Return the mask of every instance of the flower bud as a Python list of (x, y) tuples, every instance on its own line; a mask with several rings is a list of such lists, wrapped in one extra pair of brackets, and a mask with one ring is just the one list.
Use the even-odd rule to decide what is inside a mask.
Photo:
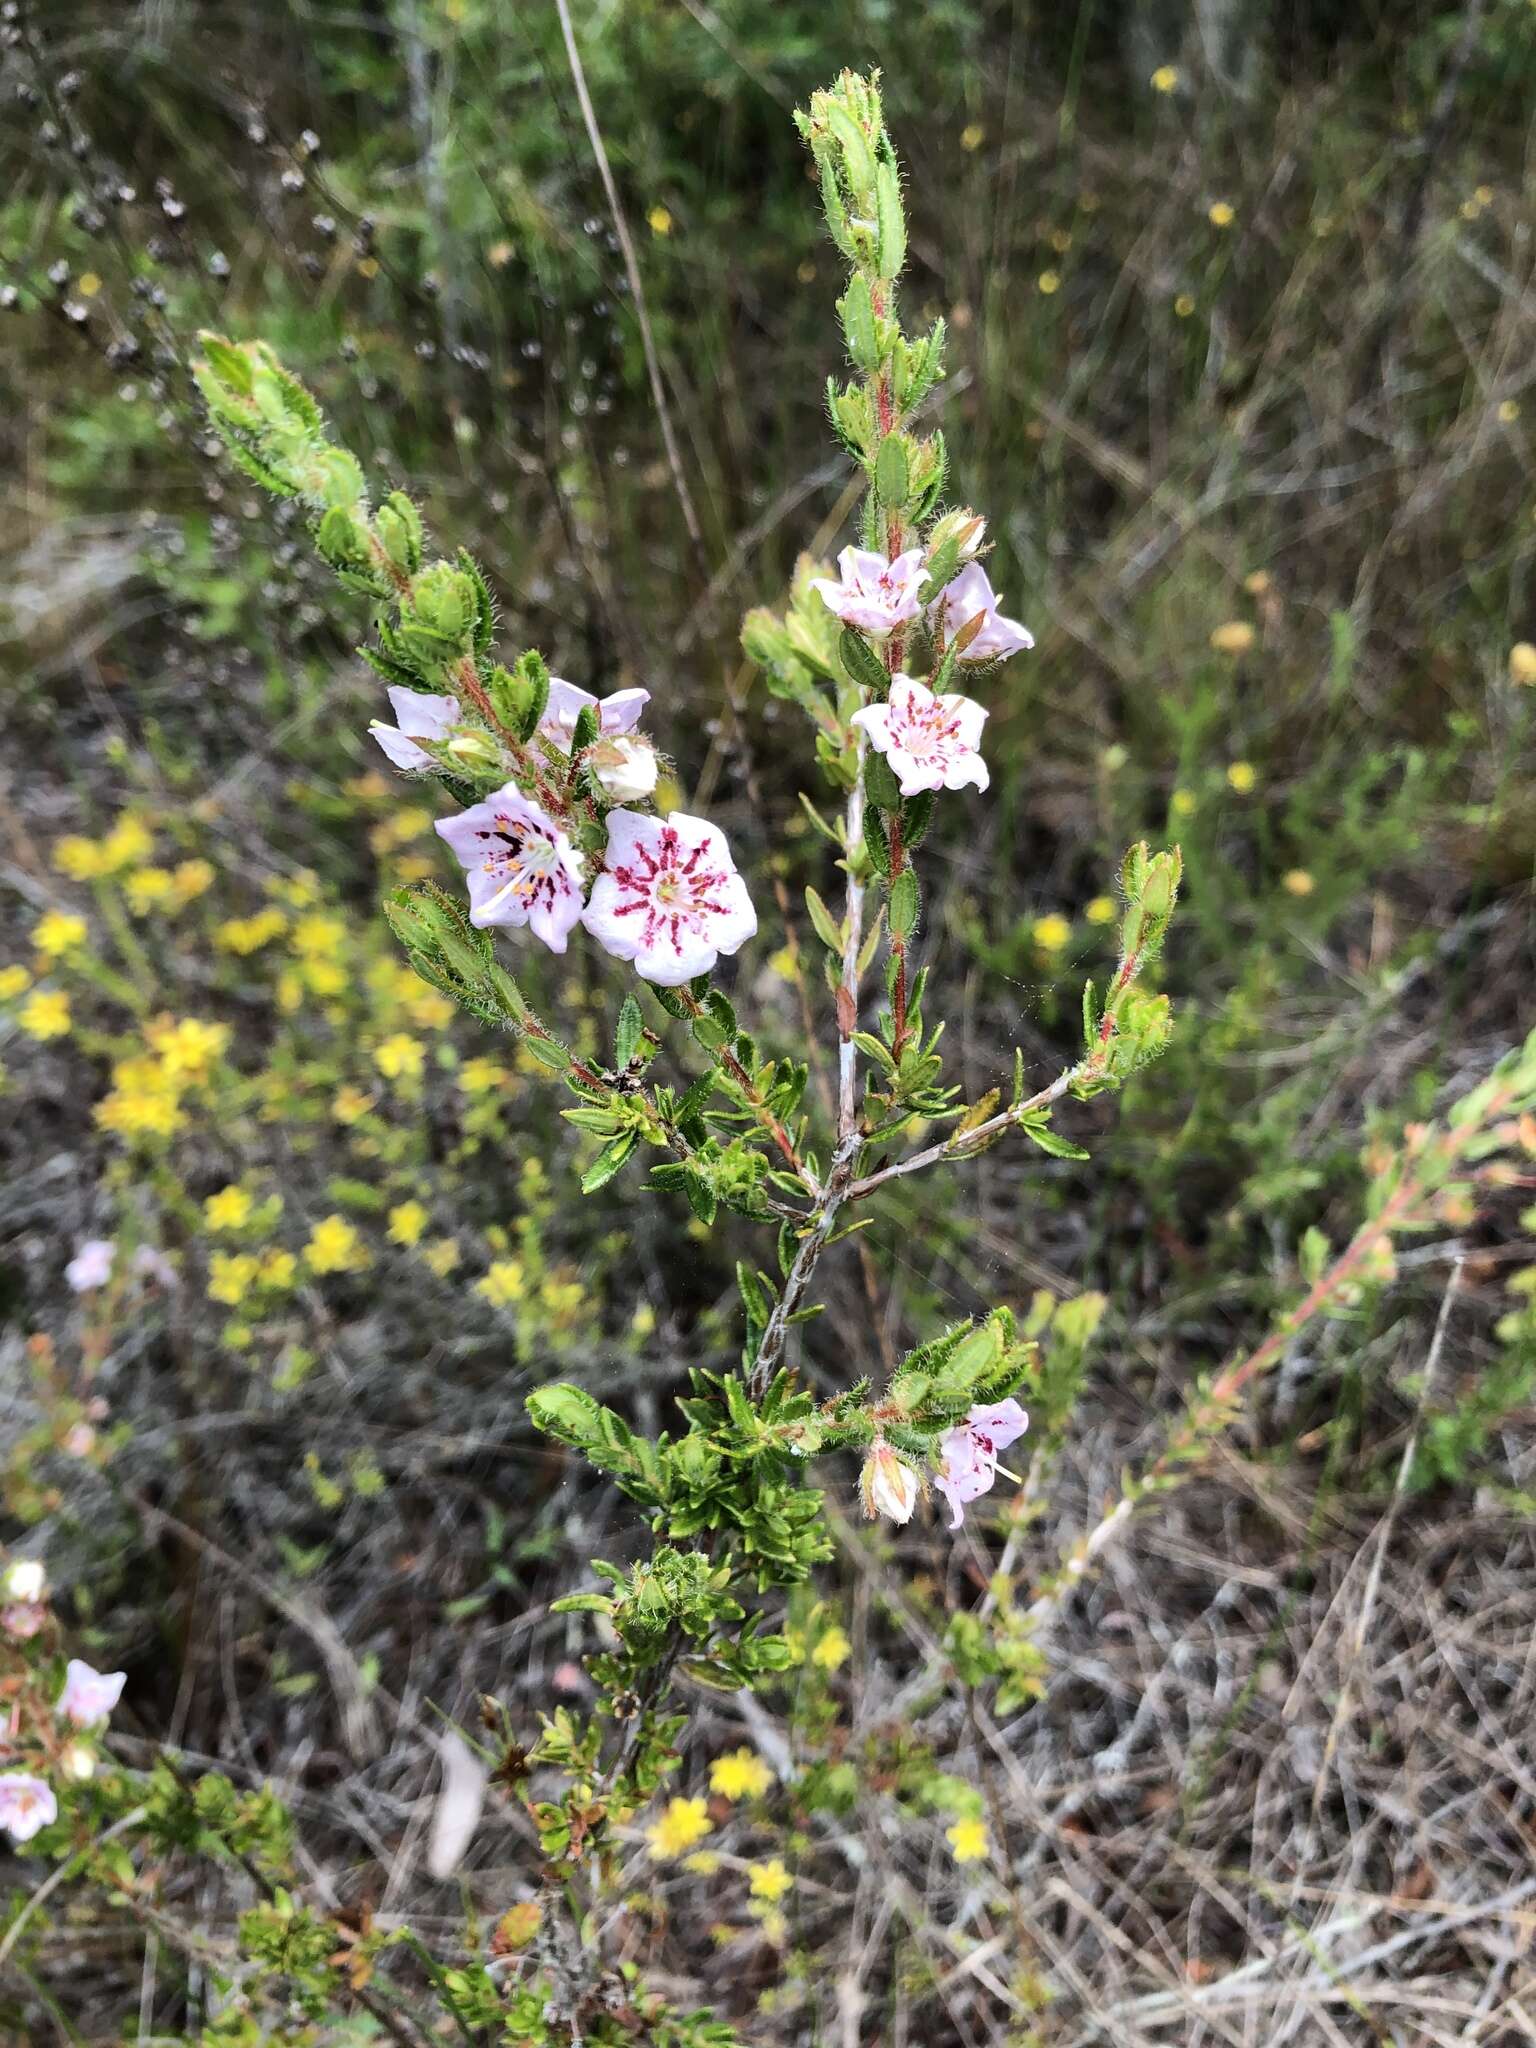
[(60, 1758), (60, 1764), (65, 1776), (77, 1781), (89, 1780), (95, 1775), (97, 1767), (97, 1756), (87, 1744), (74, 1742), (66, 1747)]
[(630, 735), (601, 737), (587, 753), (587, 764), (593, 776), (608, 798), (620, 805), (641, 801), (651, 796), (657, 786), (658, 768), (656, 752), (648, 740)]
[(39, 1601), (42, 1597), (46, 1582), (45, 1568), (39, 1559), (20, 1559), (10, 1566), (5, 1577), (5, 1590), (8, 1595), (18, 1601), (30, 1603)]
[(911, 1519), (918, 1497), (920, 1482), (916, 1469), (887, 1443), (878, 1440), (866, 1457), (860, 1476), (860, 1494), (866, 1517), (883, 1515), (899, 1524), (905, 1524)]
[(501, 748), (489, 732), (468, 727), (458, 727), (451, 732), (443, 746), (444, 754), (452, 765), (468, 770), (486, 770), (498, 776), (504, 775), (507, 764)]

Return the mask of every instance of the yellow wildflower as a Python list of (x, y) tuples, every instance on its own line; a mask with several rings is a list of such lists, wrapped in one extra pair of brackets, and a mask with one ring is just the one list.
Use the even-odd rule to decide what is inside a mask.
[(1160, 94), (1167, 95), (1172, 93), (1179, 87), (1181, 75), (1178, 67), (1171, 64), (1160, 65), (1151, 75), (1150, 82), (1153, 89)]
[(85, 919), (78, 915), (54, 909), (46, 912), (33, 929), (32, 939), (39, 953), (49, 960), (56, 960), (75, 950), (86, 941), (88, 929)]
[(1226, 777), (1228, 784), (1235, 793), (1245, 795), (1253, 792), (1257, 782), (1257, 772), (1252, 764), (1244, 760), (1232, 762), (1227, 768)]
[(423, 1257), (430, 1270), (439, 1278), (445, 1278), (454, 1271), (460, 1262), (461, 1254), (458, 1246), (451, 1238), (437, 1239), (423, 1249)]
[(112, 873), (144, 863), (155, 849), (152, 835), (140, 818), (125, 814), (100, 843), (100, 852), (107, 871)]
[(1175, 817), (1187, 818), (1195, 812), (1198, 800), (1193, 792), (1182, 788), (1173, 790), (1170, 800), (1170, 811)]
[(647, 220), (652, 232), (660, 238), (670, 235), (673, 225), (673, 217), (665, 206), (658, 204), (648, 210)]
[(210, 1276), (206, 1292), (211, 1300), (233, 1307), (241, 1303), (258, 1277), (259, 1261), (250, 1253), (229, 1253), (215, 1250), (210, 1259)]
[(985, 139), (985, 128), (979, 123), (971, 122), (962, 129), (959, 139), (961, 148), (968, 153), (972, 153), (980, 147)]
[(1058, 952), (1071, 941), (1072, 929), (1070, 922), (1058, 913), (1051, 913), (1036, 919), (1033, 926), (1033, 936), (1037, 945), (1047, 952)]
[(1231, 620), (1220, 625), (1210, 634), (1209, 643), (1213, 651), (1233, 656), (1241, 656), (1252, 648), (1256, 636), (1252, 624), (1241, 620)]
[(16, 963), (0, 969), (0, 1000), (11, 1000), (23, 993), (31, 985), (32, 973), (23, 965)]
[(286, 931), (288, 922), (285, 913), (271, 906), (249, 917), (226, 920), (217, 926), (214, 933), (214, 942), (220, 949), (242, 956), (253, 953)]
[(1186, 319), (1192, 316), (1196, 309), (1196, 302), (1193, 296), (1188, 293), (1181, 293), (1175, 298), (1173, 310), (1179, 319)]
[(413, 1248), (419, 1241), (429, 1220), (428, 1210), (419, 1201), (411, 1200), (390, 1209), (388, 1238), (395, 1244)]
[(477, 1057), (465, 1062), (458, 1072), (458, 1085), (468, 1094), (482, 1094), (491, 1092), (503, 1086), (511, 1077), (507, 1069), (489, 1058)]
[(703, 1797), (690, 1799), (674, 1797), (646, 1833), (652, 1856), (658, 1860), (673, 1859), (686, 1852), (713, 1831)]
[(406, 1034), (398, 1033), (384, 1040), (375, 1050), (374, 1059), (376, 1065), (385, 1078), (413, 1080), (420, 1078), (424, 1067), (425, 1049), (420, 1041)]
[(76, 833), (61, 838), (54, 844), (52, 857), (54, 867), (68, 878), (79, 881), (95, 879), (107, 871), (105, 858), (99, 843)]
[(319, 1275), (348, 1270), (367, 1262), (356, 1227), (340, 1215), (334, 1213), (316, 1224), (304, 1248), (304, 1256), (312, 1271)]
[(1225, 229), (1231, 225), (1235, 218), (1235, 209), (1227, 201), (1217, 201), (1211, 205), (1208, 211), (1208, 218), (1211, 224), (1219, 229)]
[(333, 1119), (345, 1125), (355, 1124), (373, 1107), (373, 1099), (354, 1086), (347, 1084), (339, 1089), (331, 1104), (331, 1112)]
[(721, 1857), (714, 1851), (696, 1851), (684, 1859), (683, 1868), (692, 1874), (707, 1877), (717, 1874), (721, 1866)]
[(749, 1877), (749, 1886), (752, 1897), (775, 1905), (792, 1889), (793, 1881), (782, 1860), (776, 1857), (752, 1868)]
[(1520, 642), (1511, 647), (1508, 666), (1510, 678), (1515, 684), (1528, 687), (1536, 684), (1536, 645), (1529, 642)]
[(123, 888), (130, 910), (135, 917), (143, 917), (172, 900), (175, 892), (174, 878), (168, 869), (153, 866), (134, 870), (124, 878)]
[(504, 1259), (493, 1262), (481, 1280), (476, 1283), (476, 1291), (495, 1307), (507, 1307), (522, 1299), (526, 1292), (526, 1280), (521, 1262), (515, 1259)]
[(345, 925), (340, 919), (321, 913), (311, 913), (301, 918), (293, 927), (291, 938), (292, 949), (305, 959), (319, 959), (334, 955), (344, 944), (346, 933)]
[(320, 997), (341, 994), (348, 984), (348, 969), (338, 958), (307, 958), (302, 965), (303, 976), (312, 992)]
[(1316, 886), (1313, 876), (1306, 869), (1296, 868), (1286, 872), (1282, 878), (1282, 886), (1290, 894), (1302, 899), (1312, 894)]
[(212, 863), (200, 858), (195, 858), (178, 863), (171, 876), (178, 908), (207, 892), (217, 878)]
[(279, 1290), (288, 1289), (293, 1285), (297, 1274), (298, 1264), (295, 1253), (285, 1250), (273, 1250), (262, 1259), (259, 1278), (264, 1287)]
[(254, 1209), (254, 1200), (247, 1189), (231, 1183), (204, 1200), (204, 1218), (209, 1229), (217, 1231), (240, 1229), (247, 1223)]
[(1059, 273), (1053, 269), (1048, 269), (1040, 274), (1037, 280), (1037, 288), (1044, 295), (1048, 296), (1053, 295), (1059, 290), (1061, 281)]
[(71, 1028), (70, 998), (66, 992), (55, 990), (37, 990), (28, 999), (18, 1014), (18, 1023), (25, 1033), (36, 1040), (43, 1041), (67, 1035)]
[(823, 1670), (832, 1671), (840, 1667), (851, 1656), (852, 1646), (844, 1630), (839, 1625), (834, 1625), (821, 1635), (811, 1654), (811, 1661)]
[(206, 1078), (212, 1064), (227, 1048), (231, 1034), (228, 1026), (220, 1023), (208, 1023), (195, 1018), (174, 1019), (163, 1015), (145, 1027), (145, 1037), (159, 1054), (167, 1076), (198, 1080)]
[(986, 1824), (978, 1818), (959, 1819), (945, 1832), (956, 1862), (963, 1865), (985, 1860), (990, 1852), (990, 1841)]
[(727, 1799), (734, 1800), (763, 1797), (773, 1784), (773, 1774), (761, 1758), (750, 1748), (744, 1747), (718, 1758), (710, 1765), (710, 1790)]
[(1096, 926), (1103, 926), (1114, 922), (1118, 912), (1118, 906), (1114, 898), (1106, 895), (1100, 895), (1090, 900), (1085, 907), (1084, 915), (1087, 922)]

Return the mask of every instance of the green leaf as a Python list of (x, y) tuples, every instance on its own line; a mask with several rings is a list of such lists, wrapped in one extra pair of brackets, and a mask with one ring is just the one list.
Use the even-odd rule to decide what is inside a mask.
[(839, 639), (839, 654), (844, 668), (853, 682), (883, 698), (888, 690), (889, 677), (883, 664), (863, 636), (850, 628), (844, 628)]
[(898, 434), (888, 434), (881, 444), (875, 465), (874, 476), (875, 490), (882, 506), (891, 511), (899, 511), (905, 506), (910, 488), (910, 462), (905, 438)]
[(616, 1030), (615, 1045), (615, 1065), (622, 1070), (629, 1065), (639, 1044), (643, 1030), (643, 1016), (634, 995), (630, 994), (625, 997), (620, 1009)]
[(1020, 1127), (1037, 1147), (1052, 1157), (1070, 1160), (1088, 1160), (1089, 1153), (1051, 1129), (1044, 1117), (1031, 1117), (1020, 1120)]
[(814, 929), (822, 942), (832, 954), (840, 957), (843, 943), (842, 932), (825, 903), (816, 890), (808, 887), (805, 892), (806, 905)]
[(888, 922), (893, 936), (904, 940), (911, 936), (917, 925), (920, 911), (920, 895), (915, 873), (907, 866), (891, 883), (889, 895)]

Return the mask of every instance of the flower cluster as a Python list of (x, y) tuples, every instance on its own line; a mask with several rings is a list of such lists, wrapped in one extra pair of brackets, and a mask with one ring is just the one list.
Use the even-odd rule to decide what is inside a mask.
[(368, 658), (385, 678), (394, 723), (374, 720), (369, 731), (392, 765), (406, 774), (436, 776), (462, 799), (466, 789), (478, 797), (436, 827), (464, 869), (475, 928), (525, 928), (554, 953), (563, 953), (577, 926), (651, 982), (674, 988), (706, 974), (757, 931), (752, 903), (719, 828), (675, 810), (663, 817), (651, 806), (661, 776), (657, 750), (637, 729), (651, 693), (633, 686), (600, 698), (548, 670), (538, 652), (527, 650), (509, 670), (492, 656), (492, 601), (483, 577), (469, 557), (427, 561), (421, 516), (402, 492), (371, 508), (358, 461), (326, 438), (315, 402), (264, 347), (205, 334), (197, 375), (213, 420), (240, 466), (275, 490), (304, 499), (315, 516), (317, 545), (344, 581), (395, 607)]
[(97, 1766), (96, 1743), (123, 1691), (125, 1673), (101, 1673), (79, 1658), (68, 1658), (59, 1674), (58, 1659), (50, 1653), (56, 1629), (50, 1606), (44, 1566), (35, 1558), (21, 1558), (9, 1565), (1, 1582), (5, 1604), (0, 1609), (0, 1680), (7, 1703), (5, 1730), (0, 1740), (0, 1828), (18, 1845), (29, 1841), (58, 1817), (57, 1783), (92, 1778)]

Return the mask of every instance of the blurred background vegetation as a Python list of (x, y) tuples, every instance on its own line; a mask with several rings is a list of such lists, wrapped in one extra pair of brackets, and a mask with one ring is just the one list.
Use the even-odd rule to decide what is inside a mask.
[[(432, 1712), (471, 1717), (484, 1690), (524, 1717), (582, 1689), (579, 1622), (549, 1615), (623, 1509), (532, 1437), (521, 1395), (555, 1367), (659, 1425), (687, 1366), (733, 1356), (730, 1232), (679, 1228), (619, 1183), (582, 1204), (552, 1091), (405, 971), (375, 909), (384, 886), (449, 864), (365, 734), (379, 691), (306, 540), (218, 457), (185, 375), (197, 327), (268, 339), (320, 396), (345, 440), (491, 568), (516, 636), (585, 688), (646, 685), (679, 800), (724, 822), (769, 914), (739, 976), (787, 1041), (829, 1006), (804, 964), (803, 887), (827, 886), (801, 732), (739, 653), (740, 615), (842, 542), (856, 487), (824, 428), (838, 277), (789, 112), (841, 65), (878, 65), (909, 176), (913, 312), (950, 321), (953, 374), (936, 399), (960, 495), (991, 515), (992, 580), (1040, 643), (1008, 667), (987, 733), (993, 795), (940, 818), (928, 926), (955, 1071), (979, 1094), (1023, 1055), (1043, 1078), (1073, 1045), (1080, 982), (1111, 962), (1114, 860), (1132, 837), (1184, 845), (1186, 904), (1164, 971), (1181, 1019), (1172, 1054), (1117, 1105), (1074, 1112), (1091, 1166), (998, 1153), (910, 1197), (899, 1182), (833, 1273), (806, 1369), (834, 1383), (994, 1299), (1097, 1330), (1091, 1412), (1009, 1552), (1041, 1565), (1197, 1374), (1256, 1337), (1292, 1288), (1301, 1233), (1349, 1230), (1368, 1144), (1478, 1076), (1530, 1022), (1536, 677), (1531, 151), (1536, 12), (1522, 0), (1427, 4), (607, 0), (574, 8), (588, 83), (638, 261), (681, 461), (668, 465), (617, 233), (547, 0), (21, 0), (0, 10), (0, 850), (1, 1498), (10, 1528), (44, 1547), (93, 1661), (129, 1669), (126, 1727), (284, 1786), (341, 1896), (432, 1916), (419, 1854)], [(1244, 1447), (1092, 1594), (1008, 1739), (1052, 1812), (1021, 1871), (1047, 1932), (949, 1870), (893, 1707), (919, 1650), (985, 1584), (986, 1556), (914, 1527), (895, 1578), (845, 1530), (843, 1579), (805, 1619), (805, 1681), (785, 1738), (823, 1774), (793, 1819), (891, 1802), (909, 1824), (880, 1844), (949, 1930), (1010, 1943), (994, 1995), (914, 1923), (834, 2014), (814, 1985), (874, 1936), (865, 1875), (823, 1876), (786, 1932), (652, 1894), (633, 1943), (774, 2040), (1140, 2040), (1114, 2004), (1243, 1956), (1346, 1895), (1491, 1896), (1527, 1859), (1536, 1791), (1509, 1754), (1525, 1744), (1535, 1339), (1518, 1191), (1286, 1362)], [(139, 2012), (144, 2033), (194, 2028), (196, 1991), (107, 1916), (0, 1992), (13, 2029)], [(1376, 1667), (1350, 1675), (1336, 1615), (1408, 1442), (1412, 1537)], [(547, 1005), (599, 1032), (619, 983), (592, 948), (527, 966)], [(82, 1304), (63, 1267), (94, 1236), (165, 1252), (177, 1284), (125, 1277)], [(1474, 2008), (1489, 1962), (1445, 1939), (1408, 1957)], [(1412, 1632), (1502, 1630), (1482, 1684)], [(1391, 2030), (1340, 1995), (1327, 2039), (1507, 2038)], [(1455, 1270), (1457, 1338), (1426, 1387), (1427, 1335)], [(1393, 1712), (1429, 1685), (1418, 1727), (1458, 1731), (1426, 1761)], [(473, 1879), (488, 1910), (521, 1851), (505, 1834)], [(941, 1702), (925, 1754), (987, 1746)], [(1303, 1723), (1313, 1746), (1280, 1791), (1263, 1774)], [(1378, 1705), (1324, 1737), (1347, 1686)]]

